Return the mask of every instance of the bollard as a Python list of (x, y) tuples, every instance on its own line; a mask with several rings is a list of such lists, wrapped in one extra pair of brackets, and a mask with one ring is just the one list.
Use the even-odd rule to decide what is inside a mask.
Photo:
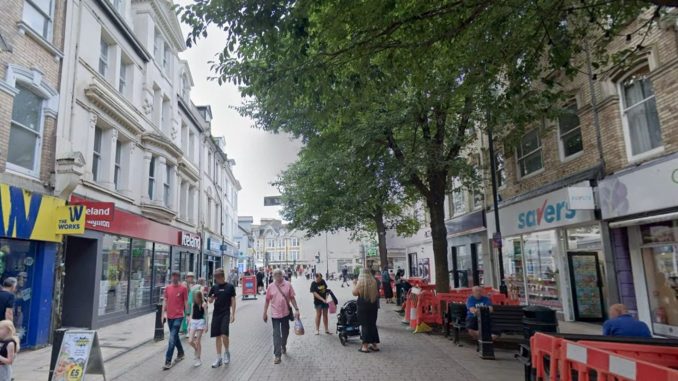
[(491, 324), (490, 308), (486, 306), (479, 307), (478, 325), (479, 327), (479, 341), (478, 339), (480, 356), (483, 359), (495, 359), (492, 337)]
[(159, 302), (156, 306), (155, 332), (154, 333), (154, 341), (160, 341), (164, 340), (164, 323), (162, 320), (162, 312), (163, 304)]

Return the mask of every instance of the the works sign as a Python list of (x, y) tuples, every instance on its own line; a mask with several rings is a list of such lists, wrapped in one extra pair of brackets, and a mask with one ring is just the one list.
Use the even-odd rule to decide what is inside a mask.
[[(595, 220), (592, 189), (586, 181), (572, 186), (563, 188), (534, 198), (519, 202), (500, 208), (499, 212), (502, 236), (507, 237), (535, 231), (552, 229), (553, 228)], [(489, 212), (486, 218), (490, 237), (495, 231), (493, 212)]]
[(57, 198), (25, 190), (21, 188), (0, 183), (0, 236), (4, 237), (55, 242), (59, 242), (62, 238), (57, 231), (57, 209), (64, 206), (65, 201)]

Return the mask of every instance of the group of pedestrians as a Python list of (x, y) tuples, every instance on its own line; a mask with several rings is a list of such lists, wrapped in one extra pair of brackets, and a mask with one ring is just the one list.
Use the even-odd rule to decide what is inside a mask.
[[(190, 282), (193, 274), (187, 274), (187, 282), (180, 283), (180, 273), (176, 271), (171, 272), (171, 283), (165, 288), (163, 306), (163, 321), (168, 324), (169, 332), (168, 347), (165, 356), (164, 371), (186, 358), (179, 334), (182, 324), (187, 320), (189, 340), (188, 342), (195, 351), (195, 361), (193, 365), (197, 367), (202, 365), (201, 356), (202, 349), (201, 342), (202, 335), (207, 332), (208, 303), (214, 306), (210, 328), (210, 337), (216, 339), (217, 358), (212, 365), (214, 369), (230, 362), (229, 343), (229, 325), (234, 322), (235, 318), (236, 303), (235, 299), (236, 293), (235, 287), (226, 280), (224, 269), (215, 269), (214, 276), (215, 284), (210, 288), (206, 299), (202, 285), (192, 286)], [(172, 361), (175, 348), (178, 356)], [(189, 314), (185, 316), (187, 305)], [(189, 287), (191, 288), (189, 299)]]
[[(229, 326), (235, 321), (236, 301), (236, 292), (234, 284), (227, 280), (223, 268), (214, 271), (214, 284), (205, 296), (203, 286), (192, 284), (193, 274), (187, 274), (185, 283), (180, 281), (180, 274), (177, 270), (171, 273), (171, 283), (164, 289), (163, 321), (167, 323), (170, 331), (163, 369), (167, 370), (186, 357), (180, 338), (180, 331), (183, 323), (188, 324), (188, 344), (194, 349), (195, 357), (194, 367), (201, 366), (201, 338), (210, 328), (210, 338), (215, 338), (217, 357), (212, 365), (212, 369), (230, 363), (229, 342)], [(276, 269), (271, 272), (272, 281), (265, 289), (265, 302), (262, 321), (268, 322), (269, 310), (272, 324), (274, 364), (281, 364), (283, 354), (287, 354), (287, 345), (290, 329), (290, 322), (300, 318), (300, 311), (296, 298), (296, 293), (284, 270)], [(360, 322), (362, 343), (360, 351), (365, 353), (378, 351), (379, 337), (376, 323), (379, 304), (379, 285), (373, 273), (363, 269), (359, 279), (353, 281), (353, 294), (358, 300), (358, 314)], [(320, 321), (322, 320), (325, 333), (331, 335), (328, 323), (329, 302), (332, 298), (336, 304), (336, 298), (328, 286), (321, 273), (316, 273), (310, 288), (316, 312), (315, 321), (315, 335), (320, 334)], [(211, 324), (208, 322), (209, 304), (213, 304)], [(3, 326), (0, 322), (0, 345), (2, 342)], [(0, 350), (0, 364), (3, 360), (1, 348)], [(177, 354), (173, 361), (175, 348)]]

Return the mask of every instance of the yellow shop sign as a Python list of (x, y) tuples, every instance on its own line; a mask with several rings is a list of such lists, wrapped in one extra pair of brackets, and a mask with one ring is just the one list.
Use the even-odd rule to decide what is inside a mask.
[(33, 240), (60, 242), (62, 237), (57, 230), (56, 218), (57, 208), (64, 206), (66, 201), (58, 198), (31, 192), (21, 188), (0, 183), (0, 237), (4, 237)]
[(56, 209), (56, 232), (59, 234), (83, 234), (85, 230), (85, 225), (86, 207), (83, 205), (64, 205), (66, 206), (61, 206)]

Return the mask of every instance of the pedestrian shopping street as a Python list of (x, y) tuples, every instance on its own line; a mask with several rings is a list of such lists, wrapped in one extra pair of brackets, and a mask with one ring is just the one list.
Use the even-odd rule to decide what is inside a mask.
[[(236, 380), (363, 380), (377, 377), (390, 380), (513, 380), (522, 379), (522, 365), (512, 358), (514, 351), (496, 349), (497, 360), (481, 360), (470, 342), (466, 341), (463, 347), (458, 347), (441, 335), (413, 334), (409, 328), (400, 323), (401, 317), (395, 312), (396, 306), (382, 302), (378, 322), (381, 345), (381, 352), (365, 354), (358, 352), (360, 338), (352, 337), (344, 348), (336, 335), (314, 335), (312, 298), (309, 292), (310, 281), (301, 278), (293, 280), (306, 332), (305, 336), (295, 336), (291, 329), (287, 352), (280, 365), (273, 365), (271, 323), (265, 324), (262, 320), (264, 297), (260, 296), (257, 300), (237, 301), (237, 311), (235, 323), (231, 325), (231, 364), (216, 370), (210, 367), (215, 357), (214, 341), (203, 336), (204, 356), (201, 368), (193, 368), (193, 350), (182, 340), (187, 358), (168, 371), (161, 371), (167, 340), (142, 346), (106, 364), (107, 380)], [(341, 288), (339, 281), (328, 281), (329, 286), (339, 299), (339, 305), (352, 298), (349, 287)], [(330, 329), (333, 333), (336, 328), (336, 315), (330, 315)], [(153, 327), (138, 327), (150, 332)], [(19, 377), (16, 381), (25, 380)]]

